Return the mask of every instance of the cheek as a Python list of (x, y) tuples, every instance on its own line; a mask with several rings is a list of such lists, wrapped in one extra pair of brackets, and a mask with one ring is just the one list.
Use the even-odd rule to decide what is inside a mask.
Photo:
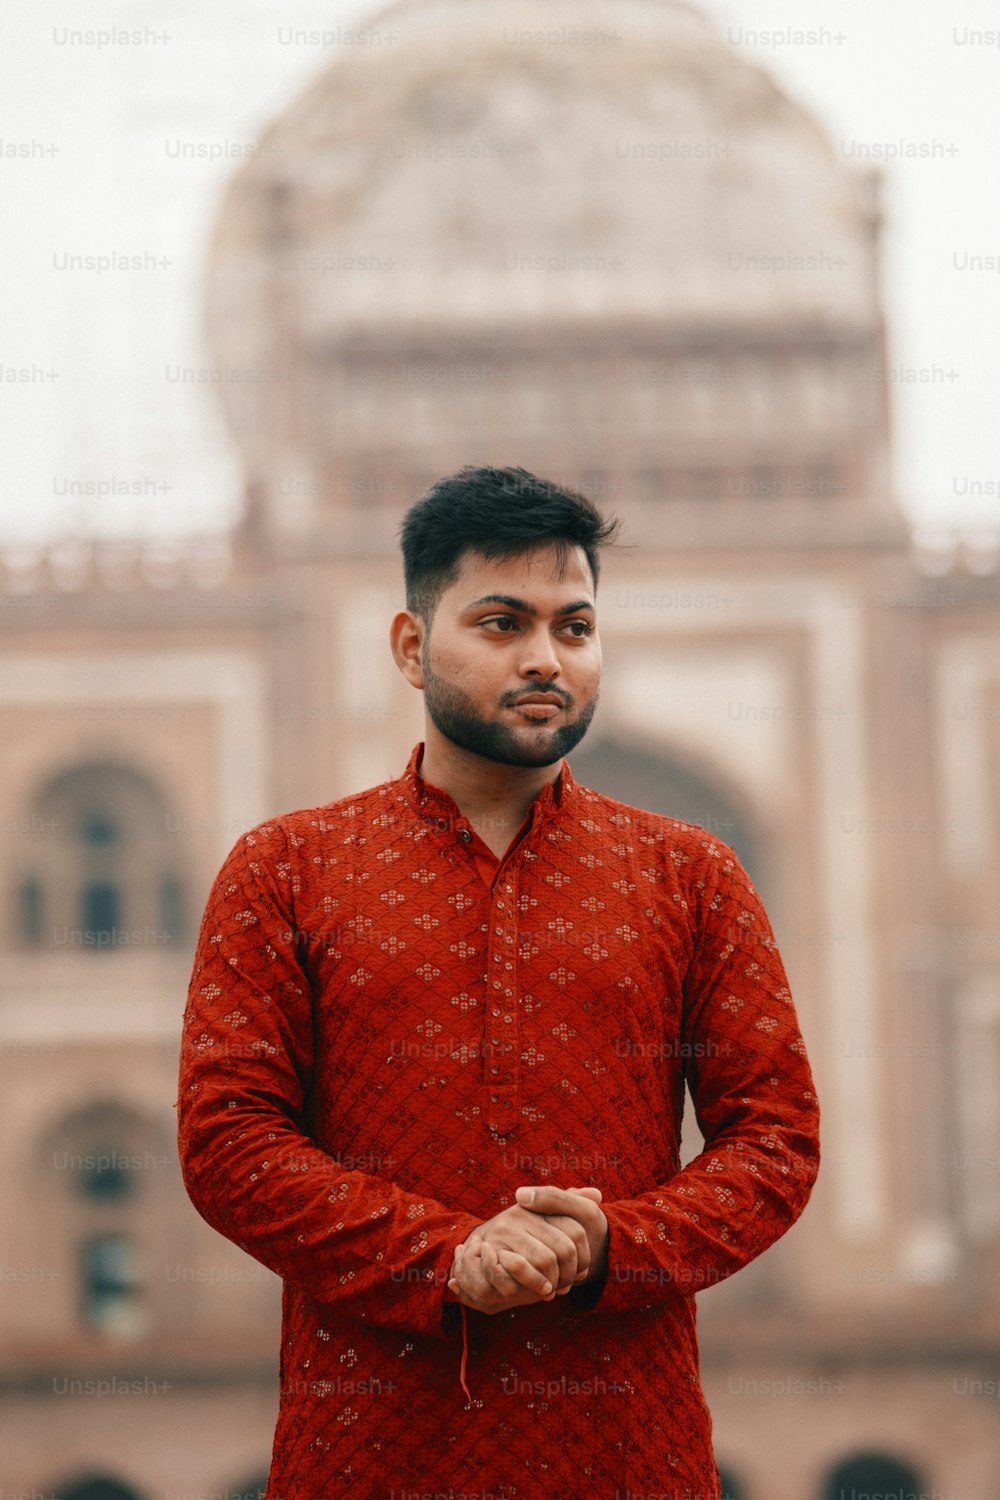
[(568, 675), (575, 677), (581, 688), (586, 690), (589, 696), (596, 692), (600, 681), (602, 664), (601, 649), (597, 647), (592, 651), (581, 653), (577, 659), (569, 662), (567, 668)]
[(429, 665), (431, 671), (447, 689), (472, 699), (480, 698), (487, 692), (495, 674), (485, 653), (467, 650), (463, 653), (447, 651), (432, 653)]

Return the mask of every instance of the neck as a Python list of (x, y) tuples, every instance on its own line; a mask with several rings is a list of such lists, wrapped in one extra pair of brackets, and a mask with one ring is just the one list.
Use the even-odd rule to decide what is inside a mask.
[(545, 785), (556, 781), (562, 769), (562, 758), (550, 765), (536, 767), (508, 765), (492, 761), (465, 750), (440, 735), (432, 724), (427, 726), (419, 773), (422, 778), (450, 795), (462, 813), (473, 825), (486, 824), (499, 830), (515, 831), (525, 817), (528, 807)]

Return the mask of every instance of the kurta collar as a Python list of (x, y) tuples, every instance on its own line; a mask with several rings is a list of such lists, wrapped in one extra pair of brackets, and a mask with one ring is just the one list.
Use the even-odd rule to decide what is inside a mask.
[[(443, 790), (424, 780), (419, 771), (425, 747), (424, 742), (418, 742), (411, 754), (407, 767), (400, 779), (401, 787), (408, 800), (421, 817), (437, 819), (445, 812), (448, 816), (450, 826), (456, 826), (456, 820), (461, 818), (461, 814), (453, 798)], [(555, 780), (544, 785), (530, 805), (533, 826), (537, 827), (540, 820), (556, 815), (567, 807), (576, 784), (565, 756), (562, 760), (560, 774)]]

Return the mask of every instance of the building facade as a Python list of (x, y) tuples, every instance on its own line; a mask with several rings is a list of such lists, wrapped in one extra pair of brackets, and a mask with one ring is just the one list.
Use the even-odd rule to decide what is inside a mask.
[(225, 545), (81, 543), (8, 560), (2, 652), (4, 997), (0, 1005), (2, 1168), (8, 1205), (1, 1284), (8, 1490), (69, 1500), (255, 1496), (266, 1472), (276, 1398), (278, 1283), (202, 1223), (186, 1201), (175, 1157), (173, 1104), (180, 1019), (197, 922), (212, 876), (239, 834), (275, 811), (328, 801), (400, 773), (420, 730), (420, 705), (390, 660), (387, 623), (403, 601), (396, 531), (405, 507), (435, 478), (466, 463), (517, 464), (580, 487), (625, 519), (625, 546), (606, 557), (598, 601), (606, 664), (600, 712), (571, 763), (577, 779), (628, 801), (702, 824), (738, 850), (763, 893), (788, 969), (824, 1109), (824, 1164), (808, 1213), (759, 1263), (698, 1297), (704, 1380), (731, 1500), (861, 1500), (872, 1493), (1000, 1500), (1000, 1174), (997, 1169), (1000, 1080), (1000, 599), (996, 539), (982, 534), (917, 546), (892, 492), (877, 181), (847, 169), (814, 119), (723, 42), (697, 11), (672, 0), (550, 0), (543, 15), (525, 0), (403, 0), (372, 17), (370, 45), (346, 45), (233, 177), (220, 209), (204, 281), (208, 347), (245, 474), (245, 518)]

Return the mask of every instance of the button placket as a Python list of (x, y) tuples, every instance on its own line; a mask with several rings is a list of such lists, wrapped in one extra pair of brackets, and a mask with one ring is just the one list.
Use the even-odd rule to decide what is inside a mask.
[(489, 927), (490, 941), (487, 972), (492, 976), (492, 1000), (487, 1028), (485, 1064), (483, 1079), (485, 1098), (485, 1115), (488, 1128), (497, 1133), (508, 1134), (517, 1126), (521, 1105), (520, 1070), (520, 1022), (515, 961), (510, 956), (516, 949), (517, 932), (516, 876), (512, 867), (498, 869), (499, 879), (494, 883)]

